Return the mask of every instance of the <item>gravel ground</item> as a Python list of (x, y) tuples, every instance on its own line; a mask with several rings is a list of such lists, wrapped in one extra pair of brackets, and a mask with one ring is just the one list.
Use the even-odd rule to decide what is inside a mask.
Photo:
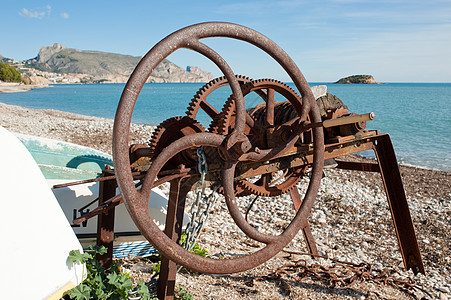
[[(363, 299), (451, 299), (451, 243), (449, 235), (451, 231), (451, 172), (440, 171), (401, 166), (403, 180), (427, 275), (415, 275), (404, 270), (387, 202), (379, 174), (335, 169), (326, 169), (317, 200), (309, 220), (320, 254), (329, 258), (315, 258), (301, 254), (307, 251), (301, 233), (296, 237), (284, 252), (255, 269), (240, 273), (222, 276), (195, 274), (181, 270), (177, 276), (177, 283), (196, 299)], [(52, 110), (29, 109), (0, 103), (0, 125), (11, 131), (63, 140), (95, 148), (111, 154), (112, 120), (85, 116)], [(260, 245), (244, 236), (228, 215), (224, 201), (220, 198), (213, 210), (199, 242), (214, 257), (227, 257), (255, 251)], [(277, 198), (262, 198), (257, 201), (249, 215), (252, 224), (267, 232), (279, 232), (294, 216), (291, 201), (287, 194)], [(356, 266), (345, 268), (335, 260), (356, 264), (367, 263), (376, 271), (363, 272), (366, 280), (356, 279), (352, 285), (342, 282), (330, 283), (331, 268), (334, 264), (338, 273), (363, 274)], [(148, 259), (134, 259), (120, 262), (129, 269), (134, 277), (149, 280), (152, 274), (152, 261)], [(144, 142), (150, 137), (153, 127), (144, 125), (133, 125), (131, 131), (131, 141)], [(383, 268), (394, 274), (382, 282), (375, 277)], [(301, 194), (305, 191), (308, 181), (307, 177), (297, 186)], [(239, 202), (243, 210), (250, 198), (242, 197)], [(365, 160), (356, 156), (348, 156), (347, 160)], [(407, 285), (402, 283), (407, 280), (416, 283)], [(316, 269), (315, 263), (323, 269)]]

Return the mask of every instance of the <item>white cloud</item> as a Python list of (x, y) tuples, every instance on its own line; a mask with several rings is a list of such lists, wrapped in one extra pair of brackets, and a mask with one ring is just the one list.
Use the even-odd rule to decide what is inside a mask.
[(47, 16), (47, 18), (50, 18), (52, 8), (50, 5), (46, 5), (45, 9), (46, 11), (43, 10), (41, 11), (31, 9), (23, 8), (20, 12), (19, 10), (19, 15), (24, 17), (31, 18), (42, 19)]
[(35, 11), (30, 9), (30, 10), (23, 8), (19, 13), (19, 15), (29, 18), (43, 19), (45, 17), (46, 13), (46, 12)]
[(69, 14), (65, 12), (63, 12), (62, 14), (61, 12), (61, 17), (64, 19), (69, 19)]

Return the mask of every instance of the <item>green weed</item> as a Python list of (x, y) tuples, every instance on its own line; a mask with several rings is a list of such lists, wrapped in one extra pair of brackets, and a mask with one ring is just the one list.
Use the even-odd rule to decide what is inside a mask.
[(106, 247), (90, 246), (86, 252), (82, 253), (78, 250), (71, 250), (68, 259), (74, 263), (80, 262), (85, 264), (87, 273), (86, 279), (79, 285), (68, 291), (66, 299), (87, 300), (92, 298), (97, 299), (127, 299), (129, 295), (129, 291), (136, 291), (135, 294), (139, 294), (143, 300), (150, 299), (150, 293), (143, 280), (139, 280), (138, 287), (134, 287), (130, 276), (122, 271), (118, 264), (114, 263), (108, 270), (101, 266), (100, 262), (95, 258), (97, 254), (101, 255), (107, 253)]

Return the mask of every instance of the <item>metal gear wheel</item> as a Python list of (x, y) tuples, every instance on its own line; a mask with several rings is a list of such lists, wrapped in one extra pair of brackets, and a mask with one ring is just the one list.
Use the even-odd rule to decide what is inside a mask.
[[(222, 76), (214, 79), (207, 83), (197, 91), (196, 95), (192, 99), (187, 107), (186, 116), (192, 119), (196, 119), (197, 114), (200, 108), (201, 109), (206, 112), (211, 119), (215, 119), (216, 115), (220, 113), (207, 101), (207, 97), (215, 90), (221, 87), (228, 85), (229, 83), (226, 77)], [(251, 78), (240, 75), (235, 75), (235, 76), (241, 86), (253, 80)]]
[[(157, 126), (148, 143), (150, 151), (150, 155), (151, 159), (158, 155), (162, 150), (173, 142), (181, 138), (181, 137), (196, 133), (205, 132), (205, 130), (201, 124), (194, 120), (186, 116), (178, 116), (167, 119)], [(186, 161), (192, 161), (196, 158), (195, 154), (188, 151), (184, 151), (169, 161), (165, 169), (171, 168), (175, 168), (180, 164), (186, 164)]]
[[(263, 137), (263, 140), (253, 140), (253, 144), (261, 148), (268, 148), (268, 142), (264, 140), (265, 134), (261, 134), (266, 128), (285, 123), (298, 116), (296, 109), (291, 103), (302, 103), (301, 97), (291, 88), (287, 85), (279, 81), (272, 79), (261, 79), (246, 83), (241, 86), (244, 97), (252, 92), (258, 92), (265, 102), (260, 104), (253, 108), (247, 110), (248, 114), (246, 125), (245, 134), (255, 137)], [(241, 180), (236, 183), (237, 191), (237, 196), (241, 196), (251, 194), (269, 197), (278, 196), (286, 193), (293, 189), (302, 178), (305, 172), (305, 168), (295, 168), (293, 169), (288, 169), (286, 173), (281, 176), (278, 174), (269, 173), (262, 175), (259, 179), (254, 182), (247, 180)], [(225, 103), (221, 112), (211, 123), (208, 131), (214, 133), (225, 135), (229, 134), (233, 130), (235, 122), (235, 102), (232, 96)], [(279, 102), (273, 106), (273, 120), (267, 120), (266, 115), (266, 103), (268, 96), (273, 94), (270, 90), (276, 91), (289, 101)], [(268, 97), (272, 97), (269, 101), (275, 101), (272, 95)]]

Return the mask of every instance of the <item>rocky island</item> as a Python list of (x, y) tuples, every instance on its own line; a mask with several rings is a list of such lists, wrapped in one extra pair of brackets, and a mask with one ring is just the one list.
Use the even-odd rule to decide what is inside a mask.
[(343, 78), (342, 78), (335, 82), (335, 84), (378, 84), (382, 82), (376, 82), (373, 77), (372, 75), (354, 75)]

